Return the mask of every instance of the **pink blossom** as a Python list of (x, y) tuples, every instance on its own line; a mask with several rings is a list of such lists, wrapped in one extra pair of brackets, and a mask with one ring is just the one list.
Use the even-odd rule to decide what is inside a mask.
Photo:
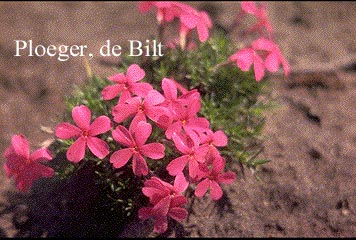
[(188, 186), (189, 183), (186, 180), (183, 174), (178, 174), (175, 179), (173, 187), (171, 184), (167, 183), (156, 177), (152, 177), (151, 179), (145, 181), (142, 191), (145, 196), (149, 197), (150, 202), (153, 206), (148, 207), (144, 207), (139, 210), (139, 219), (145, 220), (151, 217), (155, 219), (154, 232), (162, 233), (166, 231), (168, 226), (167, 219), (168, 216), (178, 221), (181, 221), (185, 219), (187, 215), (187, 212), (182, 206), (187, 203), (187, 200), (182, 194)]
[(212, 26), (212, 22), (210, 18), (206, 12), (202, 11), (200, 12), (193, 8), (185, 4), (181, 3), (178, 3), (180, 4), (176, 4), (182, 9), (182, 12), (179, 18), (180, 18), (180, 32), (181, 38), (186, 38), (187, 34), (192, 30), (195, 28), (197, 29), (198, 35), (200, 42), (204, 42), (208, 39), (209, 35), (209, 30)]
[[(182, 110), (185, 108), (189, 108), (191, 101), (193, 101), (197, 98), (199, 98), (199, 93), (195, 90), (189, 91), (182, 86), (173, 79), (164, 78), (162, 81), (162, 88), (164, 95), (165, 100), (159, 105), (166, 108), (166, 112), (160, 116), (156, 122), (159, 127), (166, 130), (172, 125), (172, 122), (180, 120)], [(182, 93), (178, 97), (178, 89)], [(177, 131), (180, 131), (181, 127), (178, 126)]]
[[(245, 48), (240, 50), (234, 54), (228, 59), (231, 61), (236, 61), (236, 65), (243, 71), (248, 71), (253, 63), (254, 67), (254, 71), (256, 80), (259, 81), (263, 78), (266, 69), (271, 72), (276, 72), (279, 68), (280, 64), (282, 64), (286, 77), (290, 73), (290, 69), (288, 63), (282, 54), (278, 46), (272, 41), (265, 38), (261, 38), (254, 41), (251, 47)], [(266, 56), (264, 61), (259, 52), (262, 52)]]
[(209, 127), (209, 121), (202, 117), (198, 117), (197, 114), (201, 107), (200, 94), (196, 91), (192, 91), (188, 93), (181, 96), (180, 99), (185, 99), (188, 101), (182, 101), (180, 105), (175, 105), (172, 118), (173, 119), (172, 124), (169, 125), (165, 133), (165, 134), (168, 139), (172, 138), (173, 133), (180, 133), (183, 127), (186, 132), (193, 131), (199, 132), (203, 131)]
[(159, 105), (164, 102), (165, 98), (156, 90), (151, 90), (143, 100), (141, 97), (133, 97), (125, 101), (125, 103), (119, 103), (113, 108), (112, 113), (114, 117), (114, 122), (121, 123), (132, 116), (134, 116), (133, 122), (134, 122), (133, 126), (136, 126), (138, 122), (142, 121), (146, 121), (146, 116), (153, 121), (157, 122), (160, 116), (164, 114), (168, 115), (168, 110), (164, 107)]
[(139, 8), (140, 12), (144, 13), (150, 11), (152, 7), (156, 7), (157, 9), (157, 21), (161, 24), (165, 22), (170, 22), (174, 20), (174, 18), (179, 16), (181, 12), (181, 10), (176, 4), (176, 2), (170, 1), (172, 2), (158, 1), (141, 1), (143, 2), (139, 2)]
[[(170, 113), (173, 117), (177, 115), (178, 114), (176, 109), (181, 107), (183, 105), (187, 106), (190, 104), (190, 100), (193, 99), (200, 97), (199, 96), (198, 92), (195, 98), (192, 94), (187, 95), (189, 91), (188, 90), (184, 88), (173, 79), (164, 78), (161, 83), (161, 85), (164, 95), (165, 99), (163, 103), (160, 105), (167, 107)], [(182, 94), (179, 98), (178, 96), (178, 89)], [(192, 91), (192, 93), (194, 92), (195, 93), (197, 91)]]
[(66, 155), (68, 160), (76, 163), (80, 161), (84, 158), (86, 146), (87, 146), (93, 154), (97, 157), (101, 159), (105, 158), (109, 153), (109, 147), (107, 143), (101, 139), (95, 136), (106, 132), (111, 129), (111, 123), (110, 119), (106, 116), (100, 116), (94, 120), (92, 124), (90, 124), (91, 118), (91, 113), (89, 108), (84, 105), (73, 107), (72, 113), (72, 117), (77, 126), (75, 126), (67, 122), (61, 123), (56, 126), (55, 133), (56, 136), (61, 139), (68, 139), (75, 138), (76, 140), (68, 149)]
[(148, 157), (152, 159), (162, 159), (165, 155), (165, 148), (163, 144), (157, 143), (151, 143), (145, 144), (151, 134), (152, 130), (152, 126), (148, 123), (143, 121), (137, 122), (137, 126), (130, 126), (130, 129), (128, 130), (124, 127), (120, 125), (112, 132), (114, 140), (128, 148), (123, 148), (113, 153), (110, 158), (110, 162), (112, 163), (114, 168), (120, 168), (127, 164), (127, 163), (132, 157), (132, 167), (133, 171), (136, 176), (144, 176), (148, 174), (148, 168), (144, 156)]
[(222, 147), (227, 146), (228, 142), (228, 138), (227, 137), (223, 131), (219, 130), (215, 132), (209, 129), (207, 129), (201, 136), (200, 134), (201, 143), (204, 144), (206, 143), (213, 146)]
[(102, 98), (105, 100), (110, 100), (116, 97), (121, 92), (121, 96), (118, 103), (124, 103), (127, 99), (131, 98), (131, 93), (141, 97), (145, 97), (149, 91), (153, 89), (149, 83), (136, 83), (141, 80), (145, 77), (145, 71), (136, 64), (133, 64), (128, 67), (126, 75), (122, 73), (120, 73), (109, 77), (108, 79), (118, 84), (116, 84), (105, 87), (102, 92)]
[(210, 196), (213, 200), (217, 200), (221, 198), (223, 194), (222, 190), (219, 184), (223, 183), (230, 184), (235, 180), (235, 173), (231, 171), (230, 171), (223, 173), (222, 172), (225, 166), (225, 161), (222, 157), (218, 156), (216, 156), (214, 160), (212, 162), (212, 169), (206, 172), (202, 172), (200, 171), (201, 176), (199, 177), (203, 180), (197, 184), (195, 191), (195, 195), (198, 197), (203, 197), (209, 188), (210, 190)]
[(205, 162), (205, 157), (207, 153), (208, 149), (208, 145), (200, 145), (200, 141), (198, 136), (193, 132), (189, 132), (189, 134), (183, 134), (173, 133), (172, 138), (178, 151), (184, 155), (174, 159), (168, 164), (166, 168), (170, 175), (175, 176), (183, 172), (184, 168), (188, 164), (189, 175), (191, 178), (195, 178), (199, 171), (200, 165)]
[(30, 189), (34, 181), (41, 177), (52, 177), (54, 174), (54, 170), (48, 167), (41, 164), (42, 161), (48, 161), (52, 160), (52, 157), (46, 148), (41, 148), (37, 150), (30, 154), (30, 147), (28, 142), (25, 136), (21, 135), (14, 135), (11, 140), (11, 146), (6, 149), (4, 155), (7, 160), (4, 165), (4, 169), (8, 177), (13, 176), (16, 182), (16, 186), (20, 191), (24, 192)]
[(242, 7), (241, 13), (239, 16), (243, 15), (245, 13), (250, 14), (256, 17), (257, 21), (257, 23), (256, 23), (245, 32), (250, 32), (257, 31), (261, 33), (262, 33), (263, 29), (265, 29), (269, 35), (270, 39), (272, 34), (273, 30), (271, 25), (268, 19), (266, 7), (266, 3), (261, 3), (259, 8), (256, 4), (255, 2), (241, 2), (241, 9)]
[(228, 138), (227, 137), (223, 131), (219, 130), (215, 132), (209, 129), (206, 129), (200, 136), (201, 144), (206, 144), (209, 146), (208, 155), (213, 155), (211, 158), (213, 159), (218, 156), (215, 155), (220, 155), (220, 153), (216, 147), (223, 147), (227, 146), (228, 142)]

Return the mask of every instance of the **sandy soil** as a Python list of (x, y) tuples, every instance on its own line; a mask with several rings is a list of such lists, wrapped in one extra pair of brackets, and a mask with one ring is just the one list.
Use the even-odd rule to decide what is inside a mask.
[[(356, 60), (356, 2), (269, 2), (268, 10), (276, 33), (276, 38), (292, 67), (293, 74), (288, 80), (278, 73), (266, 79), (270, 84), (271, 96), (280, 106), (268, 114), (264, 131), (265, 139), (263, 156), (273, 160), (258, 172), (259, 182), (249, 171), (244, 178), (238, 168), (238, 180), (230, 187), (225, 187), (225, 198), (216, 204), (204, 199), (193, 204), (192, 213), (187, 221), (175, 226), (165, 236), (255, 236), (320, 236), (355, 236), (356, 226), (356, 112), (356, 72), (355, 68)], [(135, 3), (76, 3), (72, 2), (26, 3), (14, 3), (2, 2), (0, 6), (0, 123), (0, 153), (7, 147), (13, 134), (21, 133), (26, 135), (35, 148), (51, 136), (40, 131), (40, 126), (54, 127), (64, 110), (64, 96), (71, 92), (73, 85), (85, 82), (85, 71), (81, 60), (73, 59), (63, 62), (48, 58), (14, 57), (16, 39), (31, 40), (44, 44), (86, 44), (94, 52), (109, 39), (124, 45), (128, 39), (148, 39), (156, 29), (154, 14), (139, 15)], [(25, 206), (21, 205), (21, 197), (16, 194), (12, 180), (5, 178), (4, 172), (0, 172), (0, 210), (10, 203), (16, 206), (0, 216), (0, 236), (12, 237), (19, 233), (19, 214)], [(231, 2), (216, 3), (194, 2), (194, 6), (208, 10), (215, 21), (223, 27), (229, 26), (238, 8), (237, 3)], [(90, 63), (96, 73), (106, 76), (114, 72), (112, 66), (120, 59), (95, 56)], [(120, 236), (147, 236), (151, 226), (141, 222), (131, 223)], [(55, 227), (60, 225), (60, 221), (53, 224), (52, 233), (56, 232)], [(36, 236), (36, 229), (31, 227), (32, 235)]]

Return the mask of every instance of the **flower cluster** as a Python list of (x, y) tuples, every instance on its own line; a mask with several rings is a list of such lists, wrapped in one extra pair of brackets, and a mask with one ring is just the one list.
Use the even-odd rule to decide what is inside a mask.
[(11, 140), (11, 146), (6, 149), (4, 155), (7, 161), (4, 165), (4, 169), (8, 177), (14, 176), (17, 188), (23, 192), (29, 190), (32, 185), (33, 181), (34, 181), (41, 177), (52, 177), (54, 174), (54, 170), (42, 164), (43, 161), (48, 161), (52, 160), (52, 157), (46, 148), (41, 148), (37, 150), (30, 154), (30, 147), (28, 142), (25, 136), (21, 135), (14, 135)]
[[(186, 211), (180, 207), (188, 201), (181, 193), (187, 188), (188, 183), (184, 174), (186, 165), (188, 169), (188, 180), (197, 186), (195, 194), (198, 197), (203, 197), (210, 186), (211, 199), (217, 200), (222, 197), (221, 183), (232, 183), (236, 175), (232, 172), (223, 172), (225, 163), (217, 147), (227, 146), (227, 137), (221, 130), (214, 133), (209, 127), (209, 121), (205, 118), (197, 116), (201, 106), (200, 93), (196, 90), (187, 90), (173, 79), (163, 78), (161, 86), (163, 94), (154, 89), (149, 83), (137, 83), (145, 77), (145, 71), (136, 64), (129, 66), (126, 75), (122, 73), (107, 78), (119, 84), (110, 85), (104, 88), (102, 92), (103, 99), (111, 99), (119, 96), (117, 104), (112, 108), (112, 117), (117, 126), (112, 131), (112, 137), (121, 148), (112, 153), (109, 159), (115, 169), (123, 168), (132, 158), (132, 171), (137, 177), (146, 176), (150, 173), (146, 160), (147, 158), (157, 160), (165, 158), (165, 146), (160, 142), (146, 143), (150, 137), (154, 126), (165, 131), (165, 138), (173, 142), (177, 152), (180, 156), (170, 161), (166, 169), (171, 176), (175, 176), (175, 182), (174, 187), (165, 182), (157, 177), (153, 177), (145, 182), (145, 186), (142, 190), (145, 195), (150, 198), (150, 202), (154, 207), (146, 207), (140, 210), (140, 218), (145, 219), (150, 216), (156, 219), (155, 231), (164, 232), (167, 227), (167, 215), (177, 220), (185, 219)], [(84, 158), (85, 144), (96, 157), (103, 158), (109, 154), (107, 144), (95, 136), (111, 129), (112, 124), (107, 116), (100, 116), (90, 125), (90, 111), (85, 105), (73, 107), (72, 114), (73, 120), (79, 127), (74, 126), (69, 123), (62, 123), (56, 126), (56, 137), (64, 139), (76, 137), (77, 139), (67, 151), (67, 157), (69, 161), (77, 162)], [(122, 123), (130, 121), (128, 130)], [(154, 125), (149, 124), (149, 119)]]
[(260, 36), (259, 38), (252, 42), (251, 46), (239, 50), (229, 58), (230, 61), (235, 62), (238, 67), (243, 71), (248, 71), (253, 63), (256, 81), (260, 81), (265, 74), (265, 69), (271, 72), (277, 72), (281, 63), (282, 65), (286, 76), (290, 74), (290, 69), (286, 60), (283, 56), (277, 44), (272, 39), (273, 30), (267, 16), (266, 6), (265, 2), (258, 5), (254, 2), (241, 2), (241, 10), (237, 17), (236, 21), (240, 21), (243, 16), (250, 15), (255, 17), (257, 21), (254, 25), (245, 31), (247, 33), (257, 32)]
[(169, 2), (157, 1), (145, 1), (139, 3), (139, 7), (140, 11), (144, 13), (148, 11), (153, 7), (157, 7), (157, 20), (162, 27), (166, 23), (172, 22), (175, 18), (179, 18), (179, 33), (180, 45), (182, 49), (186, 48), (187, 37), (190, 32), (194, 29), (196, 29), (198, 34), (198, 38), (200, 42), (205, 42), (209, 37), (209, 29), (212, 28), (212, 22), (208, 14), (204, 11), (198, 11), (190, 6), (186, 4), (178, 2), (173, 1)]
[[(109, 109), (109, 113), (96, 117), (96, 113), (84, 104), (78, 104), (71, 109), (72, 122), (61, 122), (55, 128), (55, 135), (59, 141), (69, 143), (66, 149), (66, 158), (75, 165), (90, 158), (105, 161), (115, 170), (128, 166), (132, 168), (133, 175), (144, 180), (142, 192), (149, 200), (149, 206), (143, 207), (139, 210), (139, 218), (143, 220), (150, 218), (155, 220), (154, 231), (160, 233), (167, 231), (168, 217), (181, 222), (188, 214), (183, 206), (189, 202), (184, 193), (189, 187), (197, 198), (201, 198), (209, 192), (209, 197), (215, 201), (223, 197), (222, 184), (231, 184), (235, 179), (235, 172), (225, 170), (225, 159), (218, 148), (228, 146), (228, 138), (222, 130), (213, 129), (208, 119), (200, 115), (202, 104), (201, 93), (196, 89), (188, 89), (170, 77), (163, 78), (158, 89), (149, 83), (141, 81), (146, 78), (146, 72), (137, 64), (130, 64), (126, 71), (107, 77), (113, 84), (102, 87), (101, 98), (103, 103), (114, 101), (115, 105)], [(52, 177), (55, 171), (41, 162), (53, 159), (47, 149), (42, 148), (30, 154), (29, 143), (23, 135), (15, 135), (5, 153), (6, 162), (4, 168), (8, 176), (14, 176), (18, 189), (22, 191), (29, 190), (33, 182), (41, 177)], [(147, 12), (153, 7), (157, 8), (157, 21), (162, 26), (178, 18), (180, 33), (180, 47), (184, 50), (190, 49), (187, 43), (188, 36), (193, 29), (197, 30), (199, 42), (207, 41), (212, 23), (206, 12), (197, 10), (185, 4), (177, 2), (160, 2), (153, 1), (139, 3), (140, 12)], [(289, 67), (276, 44), (269, 37), (255, 40), (251, 46), (240, 50), (228, 59), (234, 61), (242, 71), (248, 71), (253, 63), (257, 82), (263, 77), (265, 69), (272, 72), (277, 71), (281, 63), (288, 75)], [(264, 4), (259, 9), (254, 2), (242, 2), (240, 17), (250, 13), (259, 20), (248, 32), (267, 30), (269, 35), (272, 30), (267, 18)], [(151, 168), (155, 161), (166, 163), (164, 171), (174, 180), (173, 185), (165, 181)], [(163, 134), (159, 139), (152, 137), (154, 130)], [(257, 53), (264, 52), (265, 60)]]
[[(76, 164), (85, 158), (87, 146), (93, 156), (103, 159), (110, 155), (109, 160), (113, 168), (119, 169), (126, 165), (132, 158), (132, 171), (137, 177), (148, 176), (150, 171), (147, 164), (147, 158), (157, 160), (165, 158), (165, 146), (159, 142), (146, 143), (151, 135), (153, 126), (165, 130), (165, 137), (173, 143), (176, 151), (180, 156), (170, 161), (166, 168), (169, 174), (175, 178), (174, 187), (157, 177), (153, 177), (145, 181), (145, 186), (142, 190), (145, 196), (149, 197), (153, 207), (146, 207), (140, 210), (140, 218), (145, 219), (152, 216), (156, 220), (155, 231), (162, 233), (167, 229), (167, 216), (180, 221), (184, 219), (187, 214), (181, 206), (188, 202), (182, 193), (187, 187), (189, 183), (196, 185), (195, 195), (202, 198), (210, 187), (210, 197), (215, 200), (222, 198), (222, 191), (219, 184), (232, 182), (236, 175), (232, 172), (223, 172), (225, 163), (217, 147), (227, 146), (227, 137), (221, 130), (214, 132), (209, 128), (209, 121), (205, 118), (198, 116), (201, 106), (200, 93), (196, 90), (187, 90), (173, 79), (163, 78), (161, 86), (163, 94), (154, 89), (149, 83), (137, 83), (145, 77), (145, 71), (136, 64), (128, 66), (126, 74), (122, 73), (109, 77), (116, 84), (107, 86), (102, 90), (102, 99), (112, 99), (118, 96), (118, 102), (112, 109), (112, 120), (107, 116), (100, 116), (92, 120), (91, 110), (85, 105), (75, 106), (72, 110), (72, 118), (76, 126), (68, 122), (59, 123), (55, 129), (56, 138), (65, 140), (76, 139), (66, 152), (67, 159)], [(14, 136), (12, 143), (12, 147), (7, 150), (5, 155), (8, 160), (5, 167), (8, 173), (15, 175), (20, 190), (28, 190), (33, 181), (42, 176), (48, 177), (53, 175), (53, 169), (39, 164), (38, 159), (52, 159), (45, 149), (37, 151), (30, 156), (27, 142), (23, 136)], [(120, 147), (111, 153), (107, 142), (99, 136), (111, 130), (112, 137)], [(130, 121), (128, 129), (122, 123)], [(113, 129), (114, 123), (118, 125)]]

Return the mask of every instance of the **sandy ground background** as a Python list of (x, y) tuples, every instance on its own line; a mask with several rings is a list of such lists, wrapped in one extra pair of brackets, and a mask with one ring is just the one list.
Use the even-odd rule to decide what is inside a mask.
[[(271, 96), (281, 105), (272, 112), (266, 113), (267, 119), (264, 131), (266, 138), (263, 156), (273, 160), (260, 171), (261, 181), (257, 181), (249, 172), (245, 178), (238, 174), (238, 180), (230, 187), (224, 188), (227, 193), (224, 205), (218, 207), (209, 201), (200, 201), (187, 221), (182, 224), (184, 230), (172, 231), (169, 236), (285, 236), (355, 236), (356, 228), (356, 40), (356, 2), (269, 2), (268, 8), (276, 39), (282, 51), (291, 64), (292, 74), (288, 80), (278, 73), (269, 77)], [(51, 136), (40, 131), (40, 125), (53, 127), (64, 112), (64, 96), (70, 93), (74, 84), (80, 84), (86, 79), (82, 59), (75, 57), (63, 63), (51, 58), (14, 57), (15, 39), (32, 40), (43, 45), (50, 44), (86, 44), (91, 51), (96, 51), (108, 40), (124, 45), (128, 39), (146, 40), (150, 38), (156, 29), (155, 14), (140, 15), (137, 9), (137, 3), (127, 2), (100, 3), (96, 2), (25, 2), (19, 3), (1, 2), (0, 10), (0, 153), (8, 146), (12, 135), (21, 133), (27, 136), (34, 149)], [(238, 2), (191, 2), (196, 8), (208, 10), (215, 23), (225, 27), (230, 25), (239, 8)], [(95, 56), (90, 62), (95, 73), (106, 76), (113, 73), (112, 67), (120, 58)], [(16, 209), (0, 216), (0, 236), (12, 237), (17, 234), (13, 219)], [(7, 204), (9, 191), (15, 195), (13, 182), (0, 171), (0, 207)], [(147, 236), (144, 223), (134, 223), (120, 236)], [(6, 160), (1, 157), (0, 164)]]

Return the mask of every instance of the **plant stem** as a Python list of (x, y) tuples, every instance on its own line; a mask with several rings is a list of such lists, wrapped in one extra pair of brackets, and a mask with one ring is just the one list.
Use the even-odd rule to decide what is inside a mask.
[(220, 63), (214, 66), (211, 70), (214, 74), (215, 73), (222, 67), (230, 64), (231, 62), (228, 60), (225, 61)]

